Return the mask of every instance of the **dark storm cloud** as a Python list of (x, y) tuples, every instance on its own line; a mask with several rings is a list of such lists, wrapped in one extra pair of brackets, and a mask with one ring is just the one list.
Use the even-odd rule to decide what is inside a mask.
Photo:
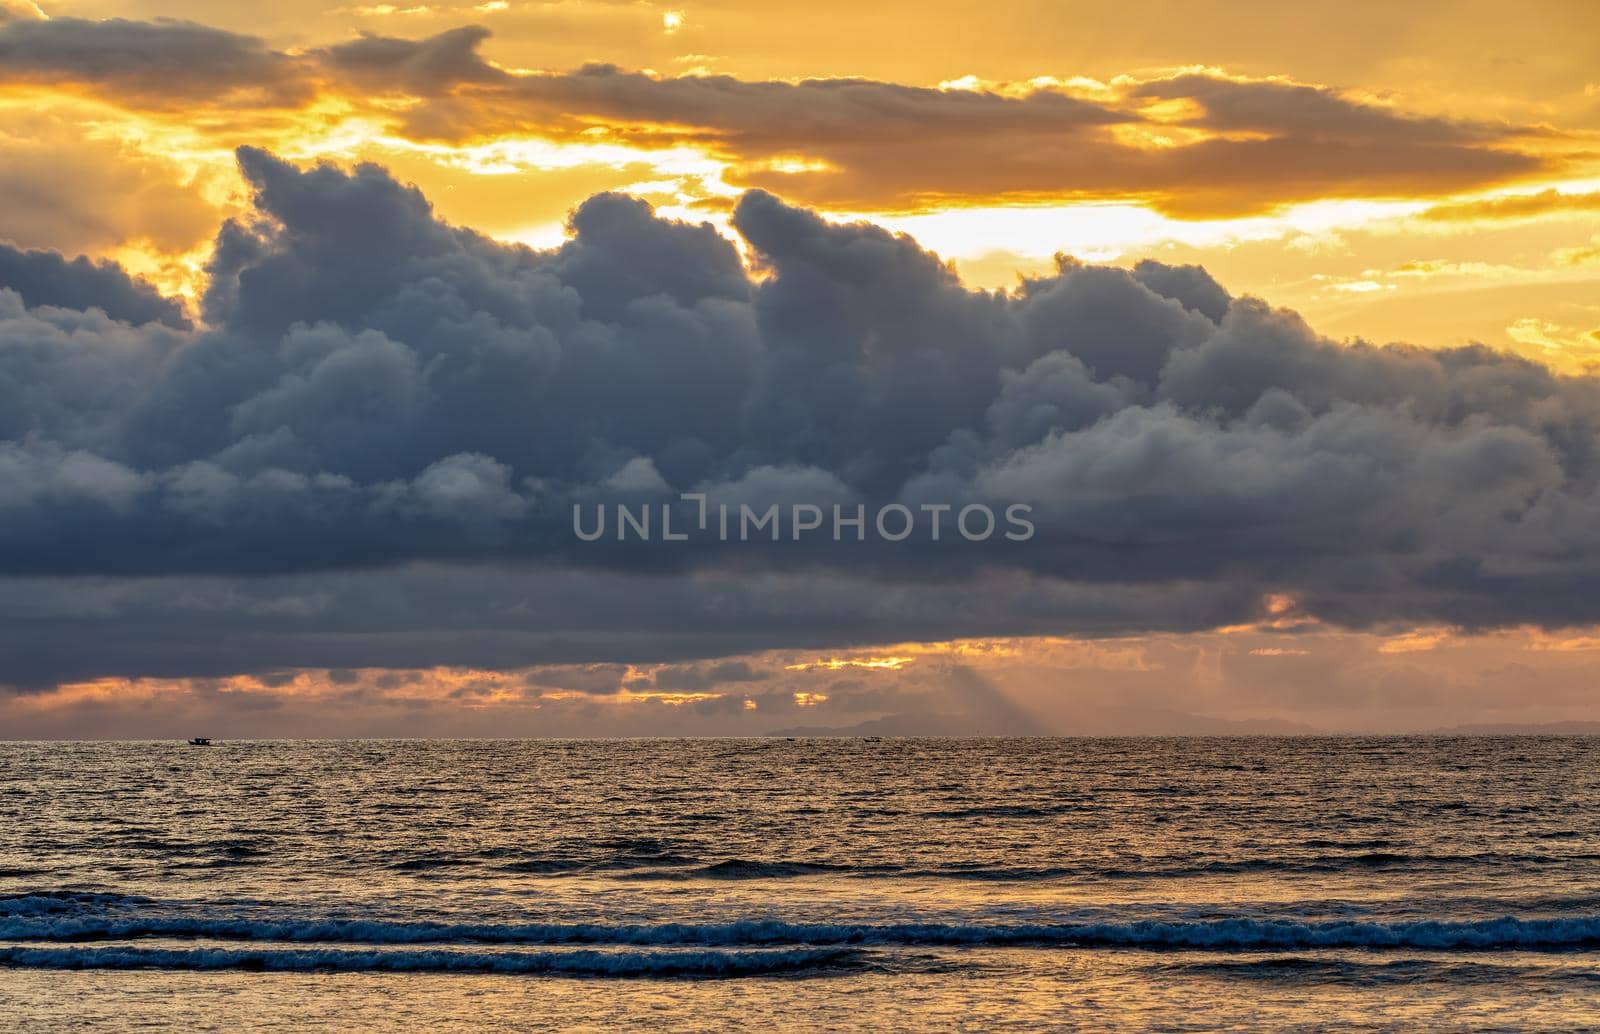
[(37, 250), (25, 251), (0, 244), (0, 288), (8, 288), (18, 293), (28, 307), (48, 306), (82, 310), (97, 308), (115, 320), (136, 325), (154, 321), (185, 329), (190, 325), (178, 303), (162, 296), (149, 282), (130, 277), (119, 265), (105, 261), (93, 262), (82, 256), (68, 260), (57, 252)]
[(1201, 267), (1196, 265), (1170, 265), (1150, 260), (1142, 260), (1134, 266), (1132, 272), (1135, 279), (1158, 295), (1176, 300), (1186, 308), (1205, 316), (1215, 324), (1221, 323), (1231, 302), (1230, 294)]
[[(505, 562), (498, 565), (412, 565), (394, 569), (246, 577), (172, 575), (160, 578), (0, 578), (0, 641), (5, 653), (0, 687), (41, 690), (60, 682), (109, 676), (170, 678), (278, 671), (293, 668), (424, 668), (440, 665), (507, 670), (539, 664), (565, 666), (548, 687), (604, 696), (620, 689), (627, 664), (666, 663), (705, 675), (724, 666), (709, 661), (773, 648), (822, 649), (970, 635), (1051, 634), (1067, 629), (1110, 635), (1132, 628), (1171, 631), (1213, 627), (1262, 613), (1253, 587), (1206, 584), (1084, 585), (1018, 572), (982, 572), (962, 582), (919, 584), (833, 571), (774, 573), (712, 571), (673, 579), (626, 573), (526, 568)], [(743, 678), (726, 678), (720, 691), (744, 690)]]
[[(298, 168), (248, 148), (239, 154), (257, 211), (220, 232), (201, 327), (135, 326), (106, 314), (131, 283), (62, 262), (56, 292), (106, 311), (63, 309), (0, 290), (0, 573), (6, 582), (8, 682), (25, 686), (103, 673), (204, 674), (292, 667), (686, 661), (772, 647), (984, 635), (1200, 629), (1259, 618), (1265, 593), (1291, 593), (1311, 615), (1356, 626), (1392, 621), (1557, 625), (1600, 620), (1600, 384), (1477, 346), (1441, 351), (1327, 342), (1292, 313), (1229, 294), (1200, 268), (1143, 263), (1132, 271), (1063, 262), (1009, 294), (968, 290), (935, 255), (872, 224), (835, 225), (759, 192), (744, 196), (733, 215), (756, 272), (712, 228), (659, 219), (639, 200), (600, 194), (573, 213), (571, 241), (548, 252), (507, 245), (437, 221), (424, 198), (374, 166)], [(1029, 542), (883, 541), (742, 544), (577, 542), (571, 505), (665, 503), (688, 490), (717, 502), (1031, 506), (1037, 533)], [(687, 668), (683, 684), (732, 676)]]
[(654, 672), (652, 682), (655, 688), (668, 691), (693, 692), (732, 688), (736, 686), (765, 681), (773, 676), (771, 672), (755, 669), (746, 661), (726, 661), (716, 664), (667, 666)]

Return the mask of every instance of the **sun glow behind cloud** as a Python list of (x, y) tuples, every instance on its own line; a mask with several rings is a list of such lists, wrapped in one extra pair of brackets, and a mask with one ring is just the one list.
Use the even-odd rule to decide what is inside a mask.
[[(142, 79), (137, 94), (121, 94), (63, 77), (0, 84), (11, 109), (58, 111), (72, 131), (190, 171), (180, 185), (212, 216), (237, 212), (243, 201), (230, 150), (240, 144), (265, 146), (294, 159), (393, 163), (432, 197), (446, 218), (537, 248), (560, 243), (564, 210), (598, 188), (639, 193), (668, 216), (709, 220), (725, 233), (732, 200), (752, 182), (798, 196), (857, 174), (838, 163), (861, 164), (890, 193), (876, 206), (814, 203), (839, 219), (867, 218), (908, 233), (949, 260), (977, 287), (1010, 287), (1019, 275), (1049, 270), (1057, 253), (1089, 261), (1130, 263), (1148, 255), (1178, 255), (1225, 268), (1229, 283), (1369, 334), (1443, 344), (1459, 342), (1454, 325), (1420, 305), (1397, 306), (1450, 282), (1458, 289), (1486, 291), (1513, 281), (1533, 288), (1594, 278), (1591, 240), (1600, 230), (1600, 210), (1564, 207), (1560, 195), (1593, 188), (1569, 169), (1592, 149), (1577, 134), (1412, 116), (1390, 94), (1347, 82), (1343, 93), (1293, 77), (1287, 69), (1246, 77), (1217, 62), (1169, 61), (1111, 75), (1065, 74), (1047, 68), (1013, 79), (970, 73), (940, 76), (936, 95), (865, 94), (862, 105), (804, 123), (749, 121), (728, 104), (743, 92), (763, 104), (805, 81), (792, 75), (755, 88), (693, 77), (601, 75), (563, 85), (547, 73), (515, 73), (512, 89), (576, 89), (558, 108), (577, 121), (503, 105), (488, 86), (455, 87), (423, 77), (369, 89), (341, 81), (315, 46), (282, 51), (283, 69), (317, 67), (299, 100), (239, 106), (164, 103)], [(1569, 170), (1507, 186), (1428, 189), (1425, 175), (1411, 195), (1330, 180), (1328, 197), (1307, 198), (1295, 187), (1274, 204), (1271, 185), (1224, 187), (1198, 171), (1188, 183), (1233, 193), (1222, 207), (1252, 206), (1256, 211), (1172, 211), (1187, 187), (1140, 185), (1162, 155), (1198, 153), (1207, 146), (1284, 146), (1295, 125), (1336, 134), (1389, 133), (1364, 145), (1375, 153), (1419, 134), (1469, 148), (1501, 138), (1480, 157), (1516, 151)], [(1112, 160), (1131, 162), (1125, 191), (1087, 174), (1086, 188), (1059, 192), (1008, 188), (992, 174), (1015, 159), (1024, 185), (1026, 157), (1038, 143), (1020, 136), (1010, 154), (965, 168), (966, 129), (934, 151), (918, 151), (917, 135), (948, 133), (937, 95), (971, 98), (1004, 118), (1056, 118), (1050, 98), (1118, 112), (1102, 130), (1082, 130), (1085, 146), (1113, 147)], [(1593, 359), (1583, 315), (1498, 295), (1490, 342), (1581, 366)], [(1357, 238), (1393, 239), (1409, 233), (1438, 246), (1427, 278), (1416, 265), (1387, 272), (1375, 261), (1353, 271), (1286, 280), (1271, 252), (1350, 253)], [(193, 301), (208, 241), (160, 241), (107, 226), (97, 249)], [(1473, 244), (1476, 220), (1517, 218), (1517, 204), (1544, 205), (1545, 217), (1571, 229), (1566, 243), (1514, 265), (1491, 262)], [(969, 189), (962, 195), (913, 188), (919, 169), (941, 164)], [(684, 9), (653, 13), (664, 37), (701, 29)], [(365, 13), (390, 19), (425, 12), (433, 32), (450, 11), (388, 4)], [(844, 112), (892, 119), (855, 142)], [(871, 140), (901, 141), (906, 155), (887, 164), (873, 155)], [(665, 100), (682, 85), (696, 99), (678, 115)], [(470, 75), (503, 77), (523, 62), (500, 62)], [(1314, 166), (1326, 152), (1312, 146), (1293, 161)], [(721, 59), (699, 52), (688, 57), (696, 68)], [(483, 5), (476, 13), (510, 16), (504, 5)], [(1385, 324), (1360, 316), (1375, 305), (1386, 313)], [(1415, 117), (1414, 133), (1383, 128)], [(1261, 95), (1240, 107), (1232, 96), (1240, 90)], [(899, 201), (893, 199), (897, 177), (909, 177)], [(1257, 160), (1244, 156), (1228, 168), (1250, 169)], [(898, 122), (902, 104), (922, 105)], [(515, 122), (549, 120), (546, 130)]]
[[(558, 242), (559, 213), (582, 197), (572, 184), (641, 192), (668, 214), (722, 221), (734, 195), (752, 182), (801, 196), (852, 173), (838, 163), (862, 165), (889, 194), (873, 207), (812, 202), (840, 218), (869, 217), (911, 234), (956, 263), (972, 284), (999, 287), (1065, 253), (1091, 261), (1125, 261), (1174, 248), (1228, 259), (1247, 244), (1338, 250), (1355, 234), (1398, 234), (1441, 206), (1491, 211), (1496, 201), (1579, 186), (1572, 176), (1536, 176), (1513, 188), (1453, 189), (1422, 176), (1409, 196), (1328, 170), (1328, 197), (1306, 198), (1290, 170), (1278, 203), (1271, 182), (1222, 186), (1224, 171), (1260, 165), (1251, 157), (1173, 185), (1142, 184), (1161, 155), (1227, 145), (1287, 145), (1299, 126), (1334, 136), (1284, 164), (1319, 165), (1352, 141), (1374, 154), (1416, 136), (1471, 150), (1485, 160), (1514, 152), (1569, 167), (1589, 150), (1579, 135), (1409, 114), (1392, 95), (1347, 82), (1342, 93), (1287, 73), (1243, 76), (1216, 62), (1170, 61), (1112, 75), (1062, 74), (1046, 68), (1016, 79), (963, 74), (941, 76), (937, 93), (970, 98), (1026, 133), (1029, 120), (1066, 118), (1063, 128), (1129, 166), (1125, 189), (1085, 171), (1084, 187), (1054, 193), (1027, 185), (1026, 161), (1036, 142), (1021, 136), (1009, 153), (966, 169), (960, 156), (973, 130), (965, 128), (937, 151), (919, 152), (918, 135), (950, 133), (941, 118), (965, 118), (963, 106), (942, 113), (932, 96), (885, 92), (837, 115), (818, 111), (815, 125), (752, 121), (729, 104), (746, 92), (754, 105), (782, 97), (772, 90), (805, 85), (794, 76), (754, 85), (618, 73), (564, 81), (547, 73), (507, 73), (522, 61), (468, 67), (466, 51), (439, 52), (437, 72), (359, 87), (343, 82), (323, 50), (305, 46), (279, 53), (280, 74), (310, 78), (279, 93), (300, 100), (234, 105), (164, 103), (157, 84), (138, 79), (138, 92), (120, 94), (61, 73), (0, 86), (28, 108), (68, 108), (79, 129), (198, 171), (210, 185), (195, 201), (223, 211), (239, 201), (228, 154), (238, 144), (265, 146), (294, 159), (399, 160), (447, 216), (505, 238), (545, 246)], [(177, 287), (203, 239), (177, 249), (132, 237), (102, 246)], [(539, 217), (506, 206), (488, 212), (463, 177), (514, 179)], [(1321, 285), (1330, 305), (1355, 295), (1417, 290), (1397, 281), (1349, 277)], [(1592, 235), (1584, 233), (1524, 277), (1542, 283), (1572, 271)], [(1221, 206), (1256, 208), (1243, 214), (1205, 210), (1173, 213), (1173, 198), (1199, 189), (1233, 191)], [(1111, 113), (1102, 130), (1073, 128), (1068, 109), (1054, 110), (1051, 98)], [(1262, 263), (1252, 261), (1228, 278), (1247, 290), (1282, 290)], [(917, 170), (943, 163), (965, 193), (916, 188)], [(698, 24), (683, 9), (654, 13), (667, 36)], [(569, 91), (550, 113), (517, 99), (530, 91)], [(844, 112), (892, 120), (855, 141)], [(1310, 288), (1285, 299), (1317, 318), (1325, 298)], [(874, 139), (910, 149), (888, 165), (871, 153)], [(1470, 226), (1435, 229), (1457, 251), (1468, 245)], [(1502, 322), (1536, 318), (1565, 327), (1553, 313), (1522, 312)], [(393, 18), (420, 8), (392, 5), (366, 12)], [(384, 47), (444, 46), (436, 41), (385, 41)], [(1015, 185), (1003, 183), (1007, 161), (1021, 162)], [(881, 91), (902, 88), (860, 81), (851, 89)], [(385, 65), (357, 65), (361, 75), (386, 75)], [(667, 98), (679, 95), (694, 101), (676, 114)], [(549, 132), (505, 123), (547, 120)], [(458, 73), (490, 84), (451, 86)], [(1526, 344), (1528, 334), (1507, 334), (1498, 343)], [(704, 53), (689, 55), (696, 66), (720, 59)], [(505, 14), (504, 5), (485, 5), (478, 13)], [(1411, 161), (1432, 162), (1425, 147)], [(773, 149), (785, 132), (794, 144)], [(1408, 337), (1404, 324), (1386, 332)]]
[[(1094, 639), (1033, 637), (887, 645), (808, 662), (782, 650), (693, 665), (570, 665), (511, 670), (468, 668), (313, 670), (200, 679), (105, 678), (65, 684), (45, 693), (0, 698), (4, 728), (25, 735), (51, 735), (104, 718), (121, 735), (137, 735), (175, 718), (223, 735), (339, 735), (352, 728), (402, 735), (412, 728), (463, 735), (568, 735), (585, 728), (640, 735), (696, 730), (733, 734), (771, 731), (796, 722), (841, 727), (921, 708), (991, 708), (996, 705), (961, 688), (976, 677), (989, 687), (1004, 687), (1004, 707), (1019, 709), (1036, 732), (1107, 731), (1139, 727), (1140, 714), (1200, 713), (1246, 722), (1282, 712), (1289, 692), (1301, 699), (1297, 710), (1318, 729), (1358, 731), (1373, 728), (1435, 729), (1459, 723), (1580, 719), (1593, 712), (1592, 689), (1585, 674), (1600, 643), (1596, 628), (1554, 633), (1527, 627), (1476, 635), (1445, 627), (1372, 634), (1317, 627), (1289, 638), (1271, 620), (1239, 631)], [(1514, 671), (1540, 676), (1514, 703), (1499, 694), (1497, 678)], [(1414, 682), (1424, 658), (1429, 667), (1426, 681)], [(1392, 689), (1400, 680), (1412, 680), (1403, 694)]]
[(1102, 262), (1172, 243), (1200, 249), (1222, 248), (1248, 241), (1274, 240), (1303, 235), (1325, 235), (1341, 229), (1365, 227), (1418, 214), (1429, 207), (1424, 201), (1329, 200), (1294, 204), (1272, 215), (1194, 220), (1176, 219), (1139, 204), (1100, 202), (1031, 206), (974, 206), (905, 215), (871, 215), (874, 221), (911, 235), (941, 253), (961, 259), (1001, 251), (1022, 257), (1045, 258), (1061, 252), (1086, 261)]

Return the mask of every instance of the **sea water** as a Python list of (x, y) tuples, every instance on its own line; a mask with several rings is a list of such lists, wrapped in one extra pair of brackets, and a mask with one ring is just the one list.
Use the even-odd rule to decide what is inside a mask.
[(739, 739), (572, 741), (334, 741), (0, 744), (0, 1028), (22, 1030), (582, 1029), (748, 1027), (826, 1029), (965, 1029), (1570, 1028), (1600, 1024), (1600, 739), (1399, 737), (1186, 739)]

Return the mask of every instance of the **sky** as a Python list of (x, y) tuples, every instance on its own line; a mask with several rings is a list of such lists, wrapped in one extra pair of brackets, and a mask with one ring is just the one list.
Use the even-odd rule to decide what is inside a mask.
[[(1600, 630), (1600, 11), (1590, 4), (989, 3), (532, 2), (261, 5), (0, 0), (0, 737), (687, 735), (817, 731), (1056, 733), (1388, 731), (1592, 721)], [(572, 508), (680, 506), (685, 492), (735, 507), (1025, 506), (1034, 532), (1024, 541), (915, 534), (903, 541), (582, 542)]]

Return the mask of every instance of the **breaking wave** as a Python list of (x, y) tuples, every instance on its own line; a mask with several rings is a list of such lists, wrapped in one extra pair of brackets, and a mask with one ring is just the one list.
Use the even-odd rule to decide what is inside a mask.
[(560, 975), (580, 977), (709, 978), (778, 974), (860, 966), (862, 953), (844, 949), (739, 952), (717, 951), (671, 952), (607, 952), (588, 950), (564, 952), (477, 952), (453, 950), (389, 951), (366, 949), (280, 949), (97, 947), (12, 947), (0, 947), (0, 967), (51, 969), (122, 969), (235, 970), (298, 972), (447, 972)]
[(1522, 919), (1513, 917), (1465, 921), (1428, 920), (1385, 922), (1338, 920), (1310, 921), (1236, 918), (1196, 921), (1077, 922), (1010, 924), (919, 923), (839, 924), (749, 920), (721, 923), (610, 924), (602, 923), (458, 923), (320, 919), (287, 920), (110, 914), (93, 916), (15, 915), (0, 919), (0, 939), (11, 941), (77, 942), (152, 937), (271, 942), (394, 945), (430, 944), (727, 947), (981, 946), (1100, 947), (1226, 951), (1272, 949), (1403, 949), (1449, 951), (1533, 950), (1548, 951), (1600, 948), (1600, 917)]

